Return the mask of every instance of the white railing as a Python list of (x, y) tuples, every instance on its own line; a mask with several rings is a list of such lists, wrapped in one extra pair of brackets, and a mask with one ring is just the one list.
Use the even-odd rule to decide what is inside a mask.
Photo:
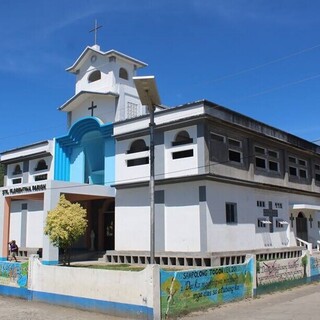
[(310, 243), (306, 241), (296, 237), (297, 245), (303, 247), (307, 250), (308, 250), (311, 255), (312, 253), (312, 243)]

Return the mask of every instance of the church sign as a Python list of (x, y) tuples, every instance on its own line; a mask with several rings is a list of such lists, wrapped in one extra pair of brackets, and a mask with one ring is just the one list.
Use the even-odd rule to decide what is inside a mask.
[(174, 318), (183, 312), (190, 311), (213, 306), (219, 304), (245, 298), (252, 297), (254, 273), (254, 265), (253, 258), (249, 258), (244, 264), (233, 265), (202, 269), (196, 269), (185, 271), (169, 271), (161, 270), (160, 274), (161, 296), (161, 315), (162, 319)]
[(2, 195), (5, 196), (19, 194), (28, 193), (32, 192), (45, 191), (46, 189), (46, 184), (38, 184), (40, 185), (36, 185), (17, 187), (5, 189), (2, 190)]
[(0, 264), (0, 285), (2, 285), (21, 288), (27, 288), (28, 280), (28, 262), (19, 263), (15, 262), (1, 261)]
[(319, 277), (320, 273), (320, 253), (318, 252), (314, 252), (312, 256), (310, 256), (310, 273), (311, 277)]
[(306, 264), (304, 263), (305, 257), (299, 257), (295, 258), (286, 259), (263, 261), (257, 262), (257, 284), (258, 286), (285, 281), (299, 279), (306, 277)]

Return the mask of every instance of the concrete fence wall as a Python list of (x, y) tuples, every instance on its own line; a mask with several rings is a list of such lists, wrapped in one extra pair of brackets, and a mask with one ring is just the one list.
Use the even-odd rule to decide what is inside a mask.
[(90, 268), (54, 266), (43, 265), (36, 255), (31, 256), (28, 263), (0, 262), (0, 294), (19, 297), (82, 309), (98, 311), (111, 315), (121, 316), (130, 319), (165, 319), (174, 318), (186, 312), (203, 308), (268, 292), (320, 279), (320, 252), (309, 255), (306, 251), (302, 256), (286, 259), (264, 260), (256, 260), (256, 255), (247, 255), (244, 263), (233, 265), (210, 268), (197, 268), (186, 270), (160, 270), (159, 265), (146, 265), (144, 270), (137, 272), (94, 269)]
[(145, 269), (138, 272), (92, 269), (90, 268), (51, 266), (42, 265), (36, 256), (32, 256), (29, 261), (29, 282), (28, 289), (32, 291), (32, 296), (33, 300), (42, 301), (62, 305), (103, 312), (113, 315), (133, 318), (150, 319), (159, 318), (160, 306), (158, 289), (159, 287), (159, 267), (156, 265), (147, 265)]

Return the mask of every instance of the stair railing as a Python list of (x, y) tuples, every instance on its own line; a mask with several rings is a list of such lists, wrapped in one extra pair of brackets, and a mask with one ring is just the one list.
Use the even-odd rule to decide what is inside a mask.
[(307, 250), (308, 250), (311, 255), (312, 253), (312, 243), (310, 243), (306, 241), (296, 237), (297, 245), (301, 247), (303, 247)]

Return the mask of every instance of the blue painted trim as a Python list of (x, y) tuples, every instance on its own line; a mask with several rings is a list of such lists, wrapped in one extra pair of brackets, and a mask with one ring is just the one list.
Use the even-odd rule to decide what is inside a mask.
[(0, 257), (0, 261), (7, 261), (7, 257)]
[(49, 261), (51, 260), (46, 261), (48, 260), (43, 260), (40, 262), (44, 265), (58, 265), (59, 263), (59, 262), (57, 259), (56, 261), (54, 260)]
[(72, 296), (57, 294), (35, 291), (33, 291), (33, 300), (34, 300), (65, 306), (76, 308), (89, 310), (106, 313), (110, 315), (124, 316), (128, 316), (132, 315), (147, 316), (147, 319), (153, 319), (153, 308), (144, 306), (134, 305), (117, 302), (113, 302)]
[(29, 300), (31, 300), (32, 296), (32, 291), (31, 291), (26, 288), (20, 288), (8, 286), (0, 285), (0, 295), (4, 295), (9, 296), (23, 298)]

